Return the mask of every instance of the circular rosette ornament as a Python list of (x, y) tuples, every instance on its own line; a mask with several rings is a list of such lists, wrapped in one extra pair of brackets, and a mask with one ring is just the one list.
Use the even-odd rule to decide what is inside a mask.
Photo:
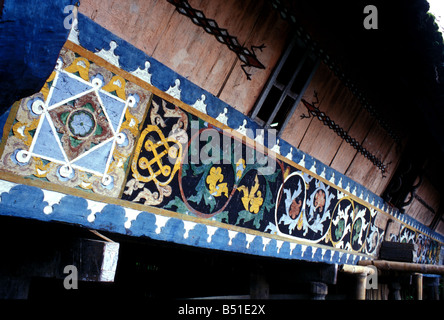
[(68, 125), (70, 131), (73, 136), (77, 136), (79, 138), (84, 138), (91, 134), (94, 130), (96, 126), (96, 122), (92, 113), (87, 110), (78, 110), (71, 113), (67, 121)]

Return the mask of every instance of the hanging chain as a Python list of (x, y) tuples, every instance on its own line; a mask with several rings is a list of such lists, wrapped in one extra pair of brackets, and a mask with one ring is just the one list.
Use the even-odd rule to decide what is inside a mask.
[[(391, 163), (384, 164), (381, 160), (371, 153), (359, 143), (356, 139), (352, 137), (342, 128), (338, 125), (332, 120), (323, 112), (319, 110), (320, 109), (314, 105), (319, 102), (316, 91), (315, 94), (316, 102), (312, 102), (311, 104), (304, 99), (301, 100), (311, 115), (315, 117), (325, 125), (335, 132), (340, 138), (344, 140), (349, 144), (356, 150), (369, 160), (382, 172), (384, 178), (387, 171), (387, 166)], [(310, 115), (301, 114), (301, 119), (310, 118)]]
[(240, 45), (236, 37), (230, 35), (226, 29), (220, 28), (215, 20), (206, 18), (203, 12), (195, 9), (191, 7), (187, 0), (166, 0), (170, 3), (175, 6), (177, 11), (191, 19), (193, 23), (203, 28), (206, 32), (215, 36), (218, 41), (226, 45), (230, 50), (234, 52), (243, 63), (244, 64), (240, 66), (246, 75), (248, 80), (251, 80), (251, 74), (246, 71), (245, 67), (253, 67), (261, 69), (265, 69), (265, 67), (258, 59), (253, 49), (259, 49), (261, 52), (265, 47), (264, 45), (258, 46), (251, 46), (251, 50), (245, 47)]

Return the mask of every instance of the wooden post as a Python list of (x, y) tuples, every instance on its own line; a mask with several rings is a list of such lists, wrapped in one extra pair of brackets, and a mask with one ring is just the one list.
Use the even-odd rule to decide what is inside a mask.
[(377, 280), (377, 273), (376, 270), (370, 267), (363, 266), (349, 265), (341, 265), (339, 269), (342, 272), (353, 274), (355, 275), (356, 283), (355, 290), (353, 296), (354, 299), (361, 300), (366, 300), (366, 295), (367, 277), (369, 276), (376, 275), (373, 280)]
[(424, 283), (424, 287), (425, 299), (428, 300), (439, 300), (439, 278), (437, 277), (426, 277), (423, 279)]
[(355, 295), (354, 293), (354, 298), (357, 300), (366, 300), (366, 289), (367, 275), (364, 273), (358, 273), (360, 274), (356, 274), (356, 282), (357, 280)]
[(401, 286), (399, 282), (396, 281), (398, 280), (395, 280), (389, 284), (389, 300), (401, 300), (401, 293), (400, 295)]
[(423, 298), (423, 275), (419, 273), (415, 273), (413, 276), (413, 283), (415, 291), (415, 300), (422, 300)]
[(257, 270), (251, 272), (250, 277), (250, 298), (253, 299), (268, 299), (269, 297), (269, 285), (266, 278), (264, 271), (262, 268), (257, 268)]
[(325, 298), (328, 293), (328, 288), (327, 284), (320, 282), (310, 282), (310, 289), (311, 299), (314, 300), (325, 300)]

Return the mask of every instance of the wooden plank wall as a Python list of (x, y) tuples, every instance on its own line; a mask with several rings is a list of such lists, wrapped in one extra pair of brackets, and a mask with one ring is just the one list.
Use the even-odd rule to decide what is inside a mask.
[[(427, 177), (424, 177), (422, 182), (416, 191), (416, 195), (421, 199), (437, 213), (439, 209), (440, 203), (440, 195), (438, 190), (432, 184)], [(416, 198), (414, 198), (410, 205), (404, 208), (406, 213), (411, 216), (425, 225), (429, 225), (432, 221), (434, 217), (434, 213)]]
[(164, 0), (135, 0), (131, 1), (111, 0), (82, 0), (79, 11), (115, 34), (169, 67), (204, 89), (246, 114), (250, 111), (284, 48), (289, 30), (288, 23), (282, 20), (269, 4), (264, 5), (265, 0), (189, 0), (190, 5), (204, 12), (207, 18), (215, 19), (220, 27), (227, 29), (230, 34), (237, 37), (239, 42), (247, 47), (264, 44), (268, 47), (261, 52), (257, 51), (258, 58), (266, 66), (265, 70), (250, 68), (248, 72), (252, 73), (252, 80), (248, 81), (240, 66), (239, 60), (235, 54), (200, 27), (193, 24), (189, 18), (178, 13), (173, 5)]
[[(174, 7), (165, 0), (135, 0), (131, 1), (109, 0), (82, 0), (79, 10), (83, 14), (156, 59), (245, 114), (249, 113), (285, 47), (287, 39), (290, 35), (289, 26), (264, 0), (212, 0), (189, 0), (190, 4), (195, 8), (203, 11), (208, 18), (216, 19), (220, 27), (225, 28), (245, 46), (265, 44), (264, 52), (257, 52), (258, 58), (267, 68), (263, 70), (251, 68), (252, 80), (248, 81), (240, 66), (241, 64), (234, 53), (201, 28), (193, 24), (190, 19), (176, 12)], [(282, 138), (326, 164), (345, 174), (377, 194), (382, 194), (396, 168), (400, 154), (391, 138), (361, 106), (356, 98), (334, 75), (325, 65), (321, 64), (304, 96), (307, 101), (312, 101), (314, 89), (318, 92), (320, 102), (319, 108), (360, 142), (368, 149), (386, 162), (392, 161), (387, 177), (383, 178), (379, 170), (368, 160), (358, 153), (333, 132), (316, 119), (301, 119), (300, 114), (308, 112), (301, 103), (283, 133)]]
[(316, 118), (301, 119), (302, 114), (309, 115), (307, 110), (301, 102), (282, 134), (282, 138), (292, 144), (359, 183), (378, 195), (382, 194), (395, 171), (400, 159), (401, 151), (396, 145), (393, 140), (371, 115), (363, 108), (356, 97), (341, 82), (325, 64), (321, 63), (304, 95), (304, 99), (310, 102), (315, 101), (313, 92), (317, 92), (319, 101), (317, 105), (321, 111), (325, 112), (333, 121), (345, 130), (368, 150), (386, 163), (391, 162), (385, 177), (382, 176), (381, 171), (362, 155)]

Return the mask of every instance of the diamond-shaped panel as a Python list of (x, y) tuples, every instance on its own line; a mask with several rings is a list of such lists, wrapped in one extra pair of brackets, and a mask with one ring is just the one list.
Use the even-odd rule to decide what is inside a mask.
[(71, 75), (71, 76), (64, 72), (59, 72), (58, 78), (54, 87), (51, 95), (49, 99), (48, 106), (50, 107), (54, 105), (81, 93), (86, 91), (91, 90), (92, 86), (81, 81), (81, 79), (77, 80)]
[(53, 122), (68, 158), (71, 162), (85, 152), (107, 140), (114, 136), (111, 126), (104, 113), (95, 92), (91, 92), (81, 97), (71, 101), (52, 110), (49, 113)]

